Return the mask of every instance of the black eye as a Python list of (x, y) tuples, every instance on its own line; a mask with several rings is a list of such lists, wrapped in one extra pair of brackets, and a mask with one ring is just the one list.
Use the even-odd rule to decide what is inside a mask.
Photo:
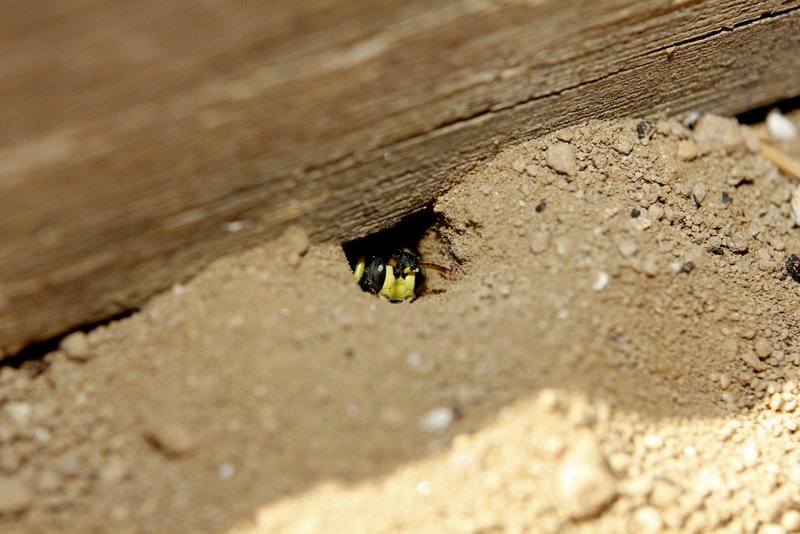
[(365, 275), (368, 286), (373, 293), (378, 293), (383, 286), (386, 276), (386, 264), (382, 258), (376, 257), (369, 265), (366, 270)]

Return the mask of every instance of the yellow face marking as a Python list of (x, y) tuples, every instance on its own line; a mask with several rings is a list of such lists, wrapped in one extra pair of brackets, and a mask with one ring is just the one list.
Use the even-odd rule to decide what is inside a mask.
[(415, 286), (415, 273), (409, 269), (404, 270), (408, 273), (405, 277), (395, 278), (394, 273), (394, 268), (390, 265), (386, 266), (387, 271), (383, 286), (380, 291), (380, 294), (391, 301), (401, 301), (415, 296), (414, 288)]

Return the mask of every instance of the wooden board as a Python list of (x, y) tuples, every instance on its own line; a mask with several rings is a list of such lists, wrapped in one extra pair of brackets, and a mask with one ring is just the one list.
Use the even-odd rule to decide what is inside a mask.
[(0, 24), (0, 268), (0, 351), (12, 352), (27, 344), (141, 305), (152, 294), (184, 278), (218, 255), (275, 236), (295, 221), (306, 226), (315, 239), (347, 240), (384, 228), (426, 204), (475, 164), (502, 147), (585, 119), (691, 110), (733, 113), (798, 94), (800, 83), (800, 1), (632, 0), (335, 1), (310, 0), (243, 2), (181, 0), (127, 3), (110, 0), (6, 0)]

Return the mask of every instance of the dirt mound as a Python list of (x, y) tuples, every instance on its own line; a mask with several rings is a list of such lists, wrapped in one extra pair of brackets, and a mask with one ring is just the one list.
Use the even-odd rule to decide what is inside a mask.
[[(390, 236), (417, 247), (423, 259), (455, 268), (452, 277), (429, 272), (427, 291), (415, 301), (395, 305), (358, 289), (351, 275), (352, 252), (334, 244), (312, 245), (297, 227), (275, 242), (220, 260), (186, 285), (177, 285), (131, 317), (72, 338), (42, 361), (0, 370), (0, 530), (86, 532), (513, 532), (709, 530), (788, 532), (800, 530), (800, 448), (796, 437), (799, 348), (797, 338), (799, 284), (785, 271), (785, 259), (800, 249), (791, 203), (796, 184), (760, 155), (757, 131), (727, 119), (705, 115), (691, 129), (674, 119), (595, 121), (506, 150), (437, 201), (432, 210)], [(784, 141), (779, 148), (797, 154), (800, 146)]]

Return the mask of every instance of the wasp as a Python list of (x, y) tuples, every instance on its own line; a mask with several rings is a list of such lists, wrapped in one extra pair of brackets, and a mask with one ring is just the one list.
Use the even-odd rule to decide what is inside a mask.
[(418, 257), (408, 249), (397, 249), (386, 255), (375, 255), (368, 263), (365, 256), (360, 257), (354, 269), (354, 277), (357, 283), (365, 290), (381, 296), (393, 302), (397, 302), (415, 298), (423, 288), (426, 277), (426, 268), (448, 275), (452, 273), (450, 269), (433, 263), (420, 262)]

